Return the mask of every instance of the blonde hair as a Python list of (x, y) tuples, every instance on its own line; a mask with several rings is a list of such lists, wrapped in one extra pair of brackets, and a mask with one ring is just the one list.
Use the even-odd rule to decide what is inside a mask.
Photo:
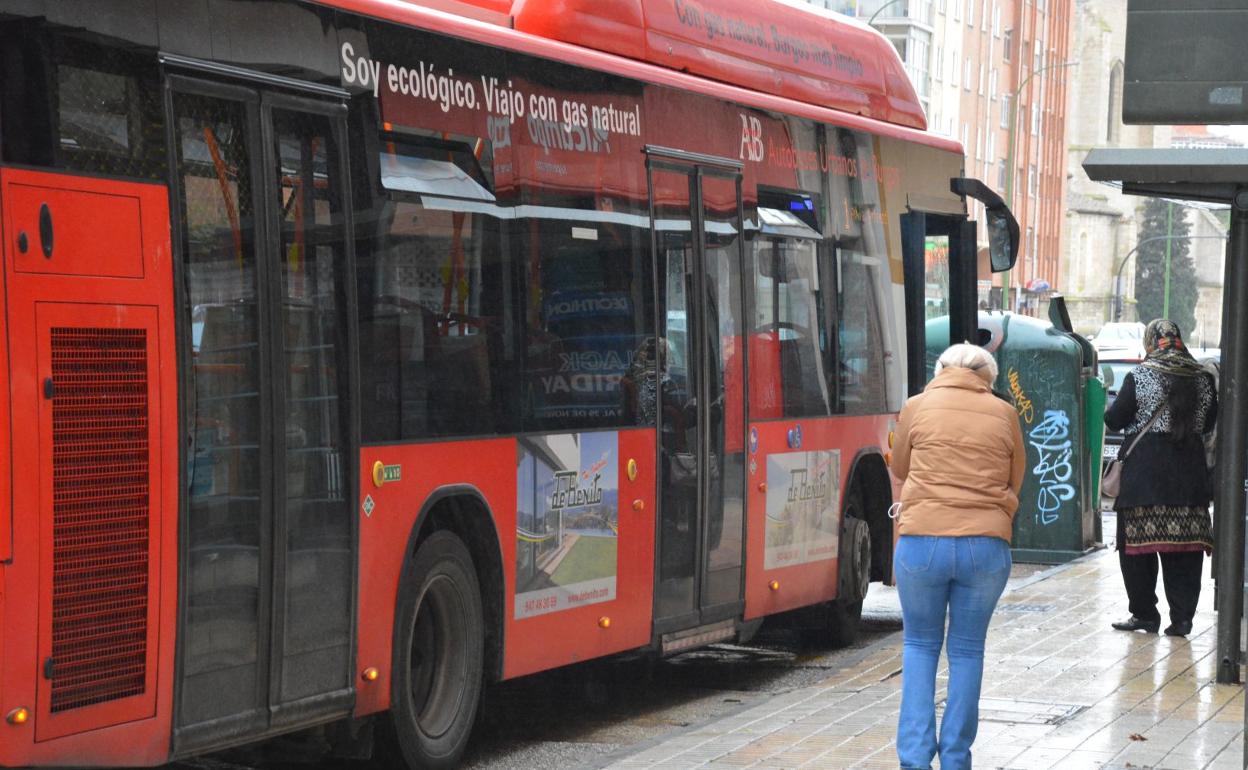
[(973, 371), (990, 385), (994, 382), (998, 375), (998, 368), (994, 357), (981, 347), (967, 343), (959, 343), (951, 346), (941, 354), (935, 366), (935, 373), (939, 374), (943, 369), (948, 367), (965, 368)]

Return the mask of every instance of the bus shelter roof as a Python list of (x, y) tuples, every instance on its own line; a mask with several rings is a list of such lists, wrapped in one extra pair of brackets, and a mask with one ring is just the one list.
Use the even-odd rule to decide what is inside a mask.
[(1098, 148), (1090, 151), (1082, 165), (1091, 181), (1119, 183), (1126, 194), (1163, 197), (1229, 204), (1241, 189), (1248, 190), (1248, 148), (1136, 148), (1132, 149)]

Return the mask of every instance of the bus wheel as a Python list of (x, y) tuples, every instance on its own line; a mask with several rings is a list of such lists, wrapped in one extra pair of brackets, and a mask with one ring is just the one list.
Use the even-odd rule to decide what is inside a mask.
[(466, 746), (480, 701), (483, 684), (483, 655), (484, 635), (481, 593), (471, 555), (458, 537), (444, 530), (429, 537), (405, 566), (396, 611), (396, 627), (390, 720), (392, 757), (413, 770), (455, 767)]
[(863, 604), (870, 582), (872, 545), (869, 525), (864, 519), (865, 511), (860, 487), (855, 484), (847, 496), (843, 513), (839, 551), (838, 598), (828, 603), (825, 638), (832, 647), (845, 647), (858, 640)]

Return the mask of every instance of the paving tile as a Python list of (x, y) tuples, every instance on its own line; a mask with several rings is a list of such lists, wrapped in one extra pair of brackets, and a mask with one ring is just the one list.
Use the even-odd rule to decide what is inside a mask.
[(1112, 761), (1115, 756), (1115, 752), (1101, 752), (1077, 750), (1069, 753), (1052, 765), (1052, 770), (1095, 770), (1102, 767)]
[[(1186, 639), (1116, 632), (1108, 625), (1122, 616), (1125, 603), (1115, 553), (1100, 552), (1007, 593), (991, 624), (987, 644), (979, 736), (973, 751), (976, 767), (1016, 770), (1115, 770), (1129, 767), (1174, 770), (1242, 770), (1244, 688), (1216, 684), (1216, 634), (1211, 583), (1203, 593), (1192, 636)], [(732, 718), (679, 735), (610, 766), (614, 768), (814, 768), (866, 770), (897, 767), (894, 739), (899, 709), (900, 638), (894, 635), (868, 651), (855, 667), (832, 672), (824, 682), (778, 696)], [(948, 664), (942, 657), (937, 681), (938, 699), (944, 699)], [(1032, 613), (1010, 609), (1023, 606), (1044, 608)]]

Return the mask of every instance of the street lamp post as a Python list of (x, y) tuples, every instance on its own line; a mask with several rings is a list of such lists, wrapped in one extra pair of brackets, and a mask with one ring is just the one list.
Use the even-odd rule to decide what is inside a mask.
[(866, 22), (868, 26), (872, 26), (875, 20), (883, 10), (907, 0), (890, 0), (890, 1), (881, 6), (870, 16)]
[[(1077, 60), (1050, 64), (1034, 70), (1028, 75), (1010, 95), (1010, 110), (1008, 132), (1006, 166), (1005, 199), (1010, 209), (1014, 211), (1014, 201), (1015, 155), (1018, 102), (1019, 97), (1024, 89), (1033, 77), (1047, 70), (1076, 66), (1080, 63)], [(1003, 276), (1003, 309), (1010, 310), (1010, 285), (1011, 271), (1007, 270)]]
[[(1114, 284), (1114, 320), (1118, 322), (1121, 318), (1123, 301), (1121, 287), (1121, 275), (1124, 268), (1140, 247), (1152, 242), (1167, 241), (1168, 246), (1170, 241), (1179, 240), (1212, 239), (1226, 240), (1230, 235), (1166, 235), (1148, 237), (1138, 242), (1123, 258), (1115, 271)], [(1167, 261), (1165, 281), (1169, 283), (1169, 265)], [(1168, 317), (1168, 309), (1162, 314)]]

